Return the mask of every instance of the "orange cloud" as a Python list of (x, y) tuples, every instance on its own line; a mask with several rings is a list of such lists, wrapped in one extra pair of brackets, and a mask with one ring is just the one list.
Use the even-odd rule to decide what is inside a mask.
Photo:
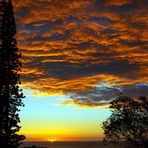
[[(129, 89), (132, 87), (138, 91), (137, 95), (143, 93), (140, 89), (145, 89), (147, 81), (146, 71), (147, 63), (148, 31), (147, 1), (145, 0), (140, 1), (134, 0), (108, 0), (104, 1), (90, 0), (83, 0), (79, 1), (75, 0), (71, 1), (67, 0), (39, 0), (31, 1), (27, 0), (21, 1), (14, 0), (14, 6), (18, 28), (17, 41), (18, 39), (18, 46), (22, 54), (22, 58), (23, 68), (21, 73), (22, 77), (23, 86), (47, 94), (51, 95), (53, 94), (74, 95), (73, 100), (78, 96), (82, 96), (73, 104), (79, 104), (82, 106), (96, 106), (102, 105), (98, 102), (91, 100), (96, 100), (95, 93), (96, 93), (99, 101), (103, 101), (103, 96), (99, 96), (98, 91), (104, 95), (104, 100), (111, 98), (120, 91), (124, 91), (132, 94), (133, 90)], [(81, 103), (81, 98), (90, 98), (85, 102)], [(106, 98), (106, 93), (110, 94)]]
[(107, 0), (107, 5), (111, 5), (120, 6), (132, 3), (134, 1), (132, 0), (123, 0), (125, 1), (121, 0)]
[(35, 68), (23, 68), (21, 72), (19, 73), (22, 75), (32, 75), (30, 74), (39, 75), (43, 75), (45, 73)]

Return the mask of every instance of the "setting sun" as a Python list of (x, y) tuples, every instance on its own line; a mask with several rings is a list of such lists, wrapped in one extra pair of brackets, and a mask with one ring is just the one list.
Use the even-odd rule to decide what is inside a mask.
[(48, 140), (51, 142), (52, 142), (56, 141), (53, 139)]

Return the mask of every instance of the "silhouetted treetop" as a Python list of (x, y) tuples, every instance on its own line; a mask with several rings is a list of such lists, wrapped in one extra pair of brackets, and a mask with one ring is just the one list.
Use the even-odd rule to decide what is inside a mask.
[(112, 111), (112, 113), (110, 117), (104, 122), (103, 123), (103, 128), (105, 136), (104, 140), (107, 141), (116, 142), (124, 140), (138, 147), (139, 146), (144, 147), (144, 148), (148, 147), (148, 99), (145, 97), (139, 97), (134, 99), (126, 96), (124, 95), (120, 95), (120, 96), (113, 100), (110, 104), (110, 108)]

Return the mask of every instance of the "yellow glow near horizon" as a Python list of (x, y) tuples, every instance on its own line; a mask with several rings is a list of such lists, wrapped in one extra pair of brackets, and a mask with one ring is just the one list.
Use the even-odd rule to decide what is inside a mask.
[[(96, 132), (94, 129), (94, 128), (93, 126), (91, 130), (91, 128), (86, 131), (83, 129), (79, 129), (79, 131), (72, 132), (72, 131), (70, 132), (69, 130), (69, 132), (65, 130), (65, 132), (60, 132), (62, 131), (57, 132), (56, 129), (54, 133), (54, 129), (52, 132), (45, 131), (47, 132), (44, 131), (44, 133), (40, 131), (39, 131), (35, 133), (32, 132), (34, 131), (26, 132), (28, 131), (24, 131), (21, 133), (27, 136), (25, 140), (28, 141), (76, 141), (87, 140), (91, 139), (90, 140), (94, 139), (94, 140), (98, 139), (98, 140), (102, 139), (103, 135), (103, 131), (100, 129), (99, 128)], [(86, 126), (87, 128), (87, 125), (83, 125)]]
[[(69, 122), (69, 126), (67, 125), (64, 126), (64, 122), (66, 124), (67, 121), (62, 121), (61, 125), (58, 125), (56, 122), (54, 126), (53, 124), (48, 122), (44, 123), (39, 127), (40, 126), (35, 127), (32, 122), (32, 124), (30, 124), (30, 127), (26, 125), (22, 126), (25, 128), (22, 128), (22, 134), (26, 135), (26, 141), (48, 141), (52, 142), (57, 141), (73, 141), (90, 140), (101, 140), (103, 136), (103, 131), (99, 125), (100, 124), (95, 123), (95, 124), (90, 123), (94, 121), (92, 121), (87, 123), (84, 123), (87, 121), (81, 122), (83, 123), (77, 122), (72, 124), (72, 122)], [(57, 125), (57, 129), (55, 128)], [(47, 127), (49, 126), (50, 128)], [(59, 126), (61, 127), (58, 127)], [(71, 128), (73, 129), (70, 129)]]

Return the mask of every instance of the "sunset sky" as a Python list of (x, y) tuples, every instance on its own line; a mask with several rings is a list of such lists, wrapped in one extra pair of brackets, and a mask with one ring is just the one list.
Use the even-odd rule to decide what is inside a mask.
[(13, 4), (14, 8), (17, 27), (17, 36), (18, 46), (22, 54), (21, 60), (23, 65), (21, 73), (22, 88), (26, 97), (24, 100), (25, 106), (21, 111), (21, 133), (26, 134), (26, 140), (95, 140), (102, 139), (103, 133), (101, 126), (102, 121), (105, 121), (110, 114), (110, 112), (107, 107), (109, 101), (117, 96), (122, 92), (131, 97), (142, 96), (148, 96), (148, 49), (148, 0), (13, 0)]

